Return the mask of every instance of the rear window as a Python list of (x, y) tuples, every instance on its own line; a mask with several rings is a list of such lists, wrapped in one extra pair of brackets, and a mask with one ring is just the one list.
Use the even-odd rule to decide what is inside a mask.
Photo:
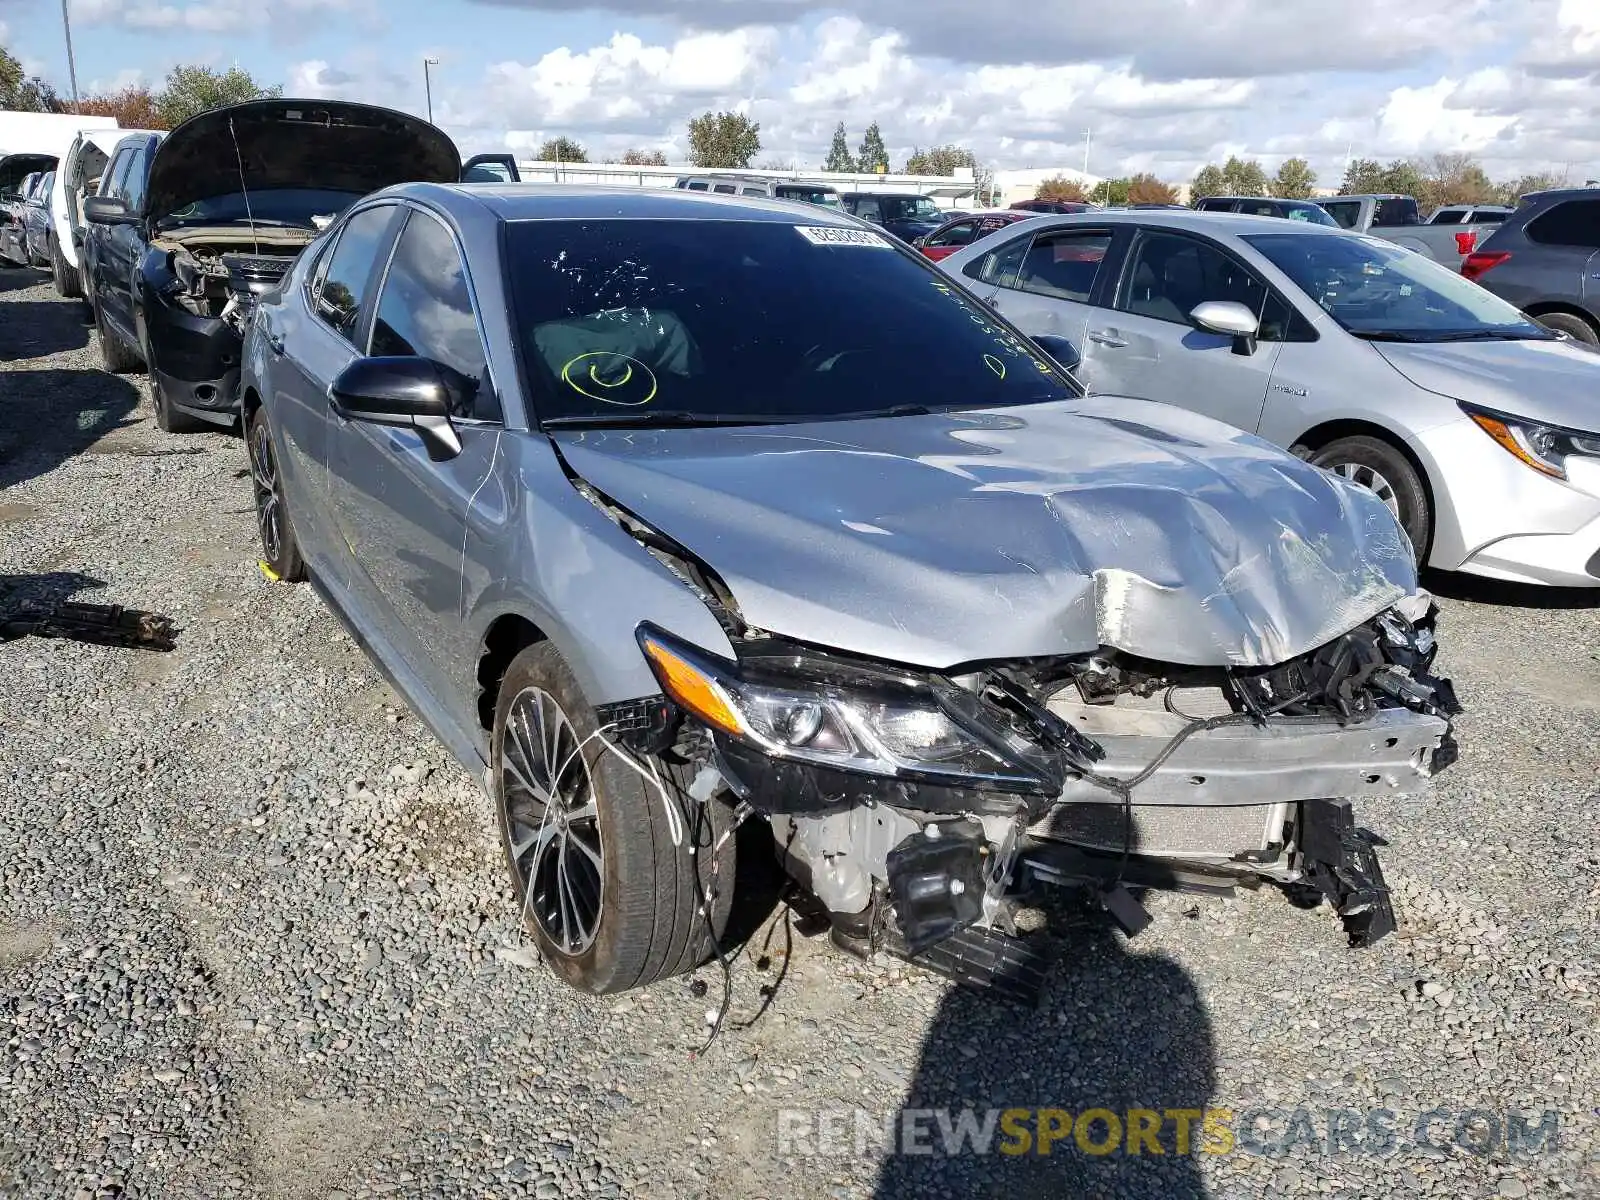
[(1478, 210), (1473, 215), (1474, 223), (1491, 224), (1503, 223), (1510, 214), (1504, 211), (1496, 210)]
[(1574, 200), (1560, 202), (1531, 220), (1526, 229), (1527, 236), (1536, 243), (1591, 248), (1600, 247), (1600, 200)]
[(1456, 208), (1439, 209), (1431, 218), (1430, 223), (1435, 224), (1458, 224), (1463, 223), (1467, 220), (1468, 210)]
[(1361, 205), (1359, 201), (1339, 201), (1335, 202), (1324, 202), (1321, 206), (1341, 228), (1352, 229), (1359, 223), (1360, 217)]
[(1416, 201), (1410, 197), (1394, 197), (1376, 200), (1372, 227), (1390, 227), (1420, 224), (1419, 210)]
[(905, 404), (962, 409), (1065, 399), (1079, 394), (1076, 386), (921, 258), (901, 251), (885, 233), (764, 221), (612, 219), (512, 222), (507, 233), (513, 316), (541, 418), (641, 418), (663, 410), (730, 419), (814, 421)]
[(797, 185), (778, 185), (775, 189), (775, 196), (780, 199), (803, 202), (837, 209), (841, 207), (838, 195), (832, 188)]

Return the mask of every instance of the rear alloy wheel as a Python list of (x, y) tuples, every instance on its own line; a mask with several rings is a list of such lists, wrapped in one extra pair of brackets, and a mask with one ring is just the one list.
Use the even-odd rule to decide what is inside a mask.
[[(552, 970), (572, 986), (593, 994), (614, 993), (694, 969), (713, 953), (711, 931), (723, 938), (734, 899), (736, 841), (732, 836), (713, 854), (713, 846), (732, 818), (721, 800), (693, 801), (677, 766), (642, 756), (635, 760), (662, 782), (660, 791), (602, 740), (596, 716), (566, 662), (549, 642), (540, 642), (521, 651), (508, 667), (501, 686), (491, 741), (491, 772), (505, 855), (525, 924)], [(709, 915), (701, 906), (709, 893)]]
[(1419, 565), (1425, 561), (1431, 541), (1432, 517), (1427, 492), (1417, 471), (1401, 452), (1385, 441), (1372, 436), (1353, 436), (1338, 439), (1318, 449), (1309, 459), (1312, 463), (1363, 487), (1377, 495), (1395, 516), (1410, 540)]
[(1541, 315), (1533, 319), (1550, 330), (1568, 335), (1578, 342), (1590, 348), (1600, 348), (1600, 332), (1584, 318), (1574, 314), (1561, 312), (1554, 312)]
[(251, 415), (246, 426), (247, 449), (264, 564), (277, 579), (287, 582), (297, 582), (306, 579), (306, 572), (285, 501), (272, 443), (269, 421), (263, 408), (258, 407)]

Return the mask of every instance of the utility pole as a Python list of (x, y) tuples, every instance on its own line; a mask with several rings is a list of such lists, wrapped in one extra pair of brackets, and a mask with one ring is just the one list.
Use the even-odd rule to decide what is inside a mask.
[(431, 96), (430, 66), (439, 65), (439, 59), (431, 57), (424, 57), (424, 67), (425, 89), (427, 112), (427, 118), (430, 124), (433, 123), (433, 112)]
[(1089, 172), (1090, 150), (1092, 139), (1092, 129), (1086, 128), (1084, 131), (1084, 145), (1083, 174), (1086, 178)]
[(70, 85), (74, 110), (79, 109), (80, 103), (71, 34), (68, 6), (69, 0), (62, 0), (61, 7), (65, 36)]

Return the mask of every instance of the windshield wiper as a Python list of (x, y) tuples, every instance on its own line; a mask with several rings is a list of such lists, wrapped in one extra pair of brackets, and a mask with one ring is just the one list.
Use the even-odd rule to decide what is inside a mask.
[(1531, 328), (1521, 330), (1492, 328), (1449, 331), (1430, 336), (1425, 340), (1443, 342), (1454, 342), (1478, 340), (1552, 340), (1554, 335), (1543, 330)]
[(1419, 342), (1429, 340), (1415, 334), (1392, 330), (1350, 330), (1352, 336), (1371, 341), (1411, 342)]
[(742, 426), (792, 423), (802, 418), (755, 414), (731, 414), (703, 413), (680, 410), (654, 410), (646, 412), (576, 414), (542, 418), (539, 423), (543, 428), (625, 428)]
[(923, 404), (911, 403), (904, 403), (879, 409), (850, 411), (830, 415), (830, 419), (866, 419), (929, 415), (933, 410)]

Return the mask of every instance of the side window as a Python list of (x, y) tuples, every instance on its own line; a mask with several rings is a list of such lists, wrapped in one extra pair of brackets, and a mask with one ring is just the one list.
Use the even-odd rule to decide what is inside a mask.
[(687, 190), (702, 191), (708, 191), (708, 184), (702, 180), (691, 180), (685, 186)]
[(999, 217), (991, 217), (983, 220), (979, 223), (974, 240), (980, 239), (1010, 224), (1009, 220)]
[(859, 218), (875, 223), (881, 223), (883, 219), (878, 200), (871, 198), (863, 198), (857, 202), (854, 212)]
[(1202, 211), (1227, 211), (1231, 209), (1232, 203), (1229, 199), (1212, 197), (1203, 199), (1197, 207)]
[(104, 173), (99, 194), (112, 197), (122, 197), (129, 167), (130, 167), (133, 155), (132, 147), (118, 150), (113, 160)]
[(1460, 224), (1467, 220), (1469, 210), (1457, 208), (1445, 208), (1435, 213), (1431, 219), (1430, 224)]
[(1600, 200), (1568, 200), (1558, 204), (1529, 222), (1526, 231), (1530, 240), (1540, 244), (1594, 248), (1600, 247)]
[(951, 246), (965, 246), (974, 239), (976, 221), (963, 221), (950, 225), (935, 235), (930, 235), (926, 241), (925, 245), (938, 247)]
[(1035, 237), (1022, 261), (1015, 285), (1017, 289), (1054, 298), (1086, 303), (1089, 299), (1112, 240), (1111, 232), (1101, 230), (1089, 231), (1073, 230), (1043, 233)]
[(1303, 331), (1291, 306), (1241, 263), (1210, 242), (1171, 234), (1146, 232), (1141, 235), (1130, 256), (1126, 281), (1115, 306), (1123, 312), (1183, 325), (1193, 325), (1189, 313), (1205, 301), (1231, 301), (1241, 303), (1258, 317), (1262, 341), (1298, 340)]
[(147, 171), (149, 156), (146, 149), (142, 147), (129, 156), (128, 168), (123, 185), (123, 196), (129, 212), (139, 213), (142, 208), (146, 191)]
[(1279, 206), (1272, 199), (1246, 199), (1239, 202), (1235, 210), (1242, 214), (1265, 216), (1280, 216)]
[(1359, 223), (1361, 207), (1360, 201), (1342, 201), (1340, 202), (1323, 202), (1322, 207), (1342, 228), (1351, 229), (1356, 228)]
[(460, 254), (446, 227), (430, 215), (413, 210), (400, 236), (379, 297), (369, 353), (375, 356), (420, 356), (441, 363), (471, 382), (457, 416), (498, 420), (500, 413), (481, 411), (493, 405), (488, 390), (479, 387), (486, 371), (486, 357), (476, 320)]
[(964, 267), (963, 273), (980, 282), (997, 286), (1011, 288), (1016, 286), (1017, 277), (1031, 240), (1029, 236), (1023, 236), (1001, 246), (987, 254), (974, 259)]
[(735, 187), (730, 184), (716, 184), (713, 189), (717, 194), (735, 194)]
[(326, 267), (319, 263), (320, 278), (313, 289), (314, 307), (319, 317), (333, 330), (353, 343), (360, 324), (368, 283), (376, 257), (396, 210), (393, 205), (381, 205), (358, 212), (346, 222), (332, 251), (325, 257)]
[(748, 196), (765, 197), (766, 193), (765, 190), (759, 187), (747, 186), (742, 189), (742, 195)]

